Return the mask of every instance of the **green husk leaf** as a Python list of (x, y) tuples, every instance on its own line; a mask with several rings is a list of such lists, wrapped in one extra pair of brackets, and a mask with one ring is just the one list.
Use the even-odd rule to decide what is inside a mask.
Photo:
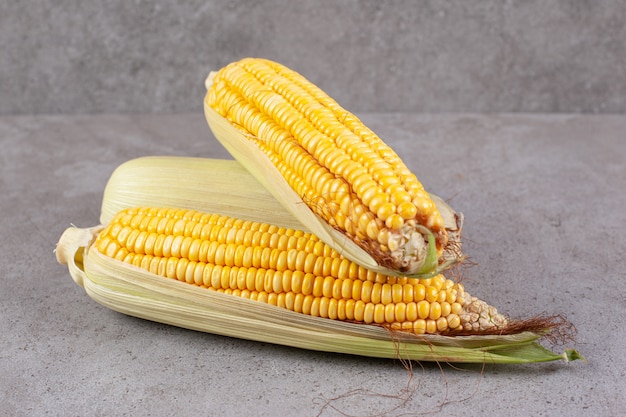
[(109, 308), (128, 315), (203, 332), (306, 349), (382, 358), (398, 358), (408, 360), (445, 362), (508, 364), (582, 359), (579, 353), (568, 349), (563, 355), (552, 352), (537, 343), (541, 333), (525, 332), (512, 335), (484, 335), (466, 336), (416, 335), (391, 331), (383, 327), (332, 320), (309, 316), (259, 302), (217, 292), (171, 279), (160, 277), (136, 267), (105, 257), (90, 244), (101, 228), (79, 229), (72, 227), (63, 234), (57, 246), (57, 256), (60, 263), (66, 264), (74, 281), (83, 288), (92, 299)]

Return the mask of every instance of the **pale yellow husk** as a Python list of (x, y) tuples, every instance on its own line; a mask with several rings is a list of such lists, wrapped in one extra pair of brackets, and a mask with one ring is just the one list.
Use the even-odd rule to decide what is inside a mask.
[(116, 168), (107, 182), (104, 192), (101, 210), (100, 222), (105, 225), (122, 209), (138, 206), (162, 206), (192, 209), (207, 212), (212, 212), (248, 220), (266, 222), (271, 217), (273, 224), (283, 227), (302, 230), (305, 226), (285, 210), (282, 206), (250, 173), (234, 160), (170, 156), (147, 156), (127, 161)]

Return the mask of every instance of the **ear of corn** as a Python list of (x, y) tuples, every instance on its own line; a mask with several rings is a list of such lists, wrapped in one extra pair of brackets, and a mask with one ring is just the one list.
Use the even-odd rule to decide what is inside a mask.
[[(208, 77), (205, 103), (206, 118), (216, 137), (293, 215), (324, 241), (353, 261), (380, 273), (418, 277), (427, 277), (435, 275), (460, 258), (460, 218), (438, 198), (435, 202), (394, 151), (354, 116), (297, 73), (271, 61), (250, 58), (231, 64)], [(450, 230), (446, 224), (444, 216), (455, 221)]]
[[(438, 315), (433, 333), (449, 333), (449, 335), (427, 334), (430, 324), (417, 320), (409, 326), (404, 322), (377, 323), (376, 319), (370, 324), (356, 318), (346, 320), (325, 318), (318, 314), (292, 311), (279, 303), (278, 286), (291, 285), (292, 294), (298, 285), (293, 278), (298, 272), (297, 261), (280, 265), (282, 257), (271, 250), (258, 261), (267, 263), (266, 272), (273, 264), (281, 273), (281, 279), (265, 274), (263, 280), (253, 279), (251, 290), (238, 289), (251, 275), (241, 267), (234, 266), (236, 262), (255, 263), (254, 256), (248, 258), (245, 251), (239, 252), (237, 243), (215, 244), (222, 249), (211, 252), (210, 241), (256, 242), (254, 233), (240, 232), (247, 227), (249, 231), (258, 227), (250, 223), (178, 209), (130, 209), (117, 215), (109, 225), (85, 229), (69, 228), (60, 239), (56, 252), (58, 261), (67, 265), (74, 280), (97, 302), (122, 313), (191, 329), (230, 336), (309, 349), (378, 357), (473, 363), (519, 363), (582, 359), (578, 352), (570, 349), (558, 355), (537, 344), (543, 331), (524, 331), (513, 334), (503, 334), (507, 326), (505, 319), (483, 303), (470, 297), (460, 286), (440, 277), (430, 280), (429, 287), (440, 287), (426, 290), (425, 298), (431, 298), (429, 315)], [(483, 334), (481, 313), (470, 312), (464, 320), (470, 320), (469, 327), (464, 325), (459, 330), (435, 329), (443, 315), (441, 306), (448, 300), (462, 304), (464, 309), (481, 306), (498, 318), (491, 325), (496, 334)], [(333, 260), (333, 253), (312, 236), (284, 231), (282, 235), (294, 239), (268, 236), (267, 230), (257, 238), (277, 247), (294, 244)], [(412, 285), (414, 297), (418, 297), (415, 284), (408, 284), (406, 278), (385, 277), (348, 266), (348, 273), (354, 274), (353, 282), (377, 284)], [(223, 264), (220, 270), (230, 269), (230, 274), (207, 272), (209, 260)], [(382, 299), (387, 296), (369, 292), (370, 302), (387, 310)], [(463, 312), (453, 313), (446, 311), (447, 321), (460, 322)], [(209, 243), (195, 243), (186, 238), (201, 234)], [(327, 282), (340, 280), (324, 278), (321, 282), (321, 300), (325, 295)], [(194, 249), (197, 245), (207, 248), (205, 255)], [(256, 297), (242, 295), (244, 291), (257, 292)], [(339, 274), (331, 266), (329, 278)], [(334, 299), (334, 284), (327, 298)], [(310, 286), (311, 296), (316, 285), (313, 281)], [(205, 226), (216, 223), (218, 228)], [(269, 227), (258, 225), (259, 230)]]
[(508, 321), (492, 307), (466, 293), (463, 287), (440, 275), (421, 281), (390, 277), (372, 272), (348, 260), (319, 240), (316, 236), (297, 230), (280, 228), (274, 225), (249, 221), (191, 210), (158, 208), (132, 208), (120, 212), (98, 235), (95, 246), (100, 253), (159, 275), (222, 292), (265, 302), (305, 314), (326, 318), (387, 325), (391, 328), (420, 334), (429, 333), (505, 331)]

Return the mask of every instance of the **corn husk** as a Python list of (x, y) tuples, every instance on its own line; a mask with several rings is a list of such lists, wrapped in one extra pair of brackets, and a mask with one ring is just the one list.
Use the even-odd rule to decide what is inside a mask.
[(381, 358), (398, 358), (406, 360), (469, 363), (511, 364), (562, 360), (569, 361), (583, 358), (577, 351), (569, 349), (560, 354), (552, 352), (537, 343), (542, 334), (534, 332), (524, 332), (512, 335), (445, 336), (433, 335), (418, 336), (406, 333), (393, 332), (378, 326), (345, 322), (309, 316), (262, 303), (217, 292), (171, 279), (163, 278), (133, 266), (108, 258), (97, 251), (91, 244), (102, 226), (90, 228), (68, 228), (62, 236), (56, 250), (58, 262), (67, 265), (71, 276), (93, 300), (113, 310), (132, 316), (189, 329), (232, 337), (305, 349)]
[[(238, 162), (231, 160), (170, 156), (147, 156), (127, 161), (116, 168), (107, 182), (103, 197), (100, 220), (101, 224), (107, 224), (118, 211), (131, 207), (142, 206), (162, 206), (184, 208), (216, 213), (253, 221), (265, 221), (269, 218), (274, 218), (273, 224), (283, 227), (303, 230), (304, 226), (295, 218), (285, 211), (281, 204), (245, 169)], [(273, 217), (276, 212), (282, 215)]]
[[(302, 199), (291, 187), (264, 152), (257, 147), (246, 135), (229, 121), (210, 107), (205, 98), (204, 105), (205, 117), (214, 135), (230, 154), (256, 178), (262, 186), (270, 192), (294, 218), (307, 226), (308, 230), (317, 236), (325, 243), (352, 261), (370, 270), (387, 275), (394, 275), (411, 276), (417, 278), (425, 278), (434, 276), (454, 263), (461, 261), (464, 257), (460, 253), (460, 230), (463, 216), (458, 215), (441, 199), (435, 196), (433, 200), (446, 222), (446, 228), (451, 227), (449, 238), (455, 242), (449, 246), (455, 247), (453, 251), (446, 253), (442, 264), (433, 271), (431, 267), (428, 272), (408, 275), (382, 265), (368, 252), (349, 238), (342, 232), (334, 228), (312, 211)], [(424, 263), (436, 265), (437, 255), (433, 250)], [(206, 80), (206, 88), (209, 89), (213, 82), (214, 73), (210, 73)]]

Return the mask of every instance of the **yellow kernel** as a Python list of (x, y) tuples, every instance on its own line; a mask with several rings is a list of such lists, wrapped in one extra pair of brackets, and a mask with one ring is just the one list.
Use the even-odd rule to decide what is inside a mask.
[(463, 308), (461, 304), (457, 302), (455, 302), (451, 304), (451, 313), (454, 314), (459, 314), (462, 310)]
[(411, 197), (409, 193), (403, 190), (399, 190), (391, 195), (391, 201), (395, 203), (397, 205), (411, 201)]
[(381, 285), (381, 291), (380, 302), (385, 305), (389, 304), (393, 302), (392, 293), (392, 285), (388, 284), (379, 284), (377, 285)]
[(390, 170), (385, 174), (380, 175), (379, 182), (381, 186), (382, 187), (386, 190), (387, 190), (392, 186), (399, 183), (401, 181), (393, 175), (393, 171)]
[(303, 307), (305, 295), (304, 295), (300, 293), (295, 295), (294, 300), (293, 312), (303, 313)]
[(375, 304), (374, 307), (374, 322), (378, 324), (380, 324), (385, 323), (386, 313), (386, 308), (387, 307), (382, 304)]
[(274, 274), (266, 274), (270, 276), (270, 279), (268, 283), (268, 289), (265, 290), (268, 292), (279, 293), (283, 292), (282, 284), (283, 280), (283, 272), (281, 271), (275, 271)]
[(439, 332), (443, 332), (449, 329), (447, 328), (449, 327), (447, 318), (443, 317), (440, 317), (440, 318), (436, 320), (436, 325), (438, 333)]
[(446, 317), (451, 313), (451, 304), (445, 301), (440, 303), (441, 307), (441, 316)]
[(286, 309), (293, 311), (294, 311), (295, 295), (293, 292), (287, 292), (285, 295), (284, 304)]
[(374, 216), (369, 212), (363, 212), (365, 213), (361, 214), (358, 220), (358, 226), (359, 230), (364, 231), (366, 231), (369, 224), (375, 220)]
[(130, 231), (126, 240), (125, 245), (130, 251), (134, 248), (134, 244), (136, 239), (140, 232), (139, 230), (135, 229), (134, 229)]
[(230, 287), (230, 277), (231, 269), (233, 269), (229, 266), (224, 266), (222, 269), (221, 279), (220, 286), (225, 289)]
[(356, 320), (355, 316), (356, 302), (358, 302), (353, 299), (350, 299), (345, 301), (345, 318), (348, 320)]
[(376, 212), (377, 217), (382, 220), (385, 221), (391, 216), (395, 214), (396, 212), (396, 206), (393, 204), (389, 202), (382, 204)]
[(238, 268), (237, 273), (235, 278), (235, 282), (233, 287), (235, 287), (240, 290), (245, 290), (246, 288), (246, 284), (248, 271), (247, 268)]
[(357, 321), (364, 321), (365, 308), (366, 304), (363, 301), (359, 300), (354, 303), (353, 312), (353, 319)]
[(425, 319), (429, 317), (430, 311), (430, 304), (427, 300), (422, 300), (417, 303), (417, 309), (418, 315), (420, 319)]
[(357, 280), (359, 279), (353, 281), (352, 288), (352, 295), (349, 297), (345, 297), (348, 299), (352, 298), (350, 299), (358, 300), (362, 299), (362, 286), (364, 282), (365, 281)]
[(328, 276), (330, 277), (325, 277), (322, 282), (322, 295), (323, 297), (332, 298), (333, 294), (333, 287), (335, 282), (335, 278)]
[(435, 320), (428, 319), (427, 321), (426, 319), (426, 333), (431, 334), (435, 334), (437, 331), (437, 324)]
[(369, 207), (372, 212), (377, 212), (373, 208), (374, 204), (371, 203), (379, 196), (386, 196), (383, 189), (377, 186), (370, 188), (366, 189), (362, 196), (361, 200), (363, 204)]
[(372, 304), (377, 304), (381, 303), (382, 297), (382, 285), (379, 283), (374, 283), (372, 286), (371, 296), (370, 300)]
[(259, 269), (255, 275), (254, 278), (254, 284), (253, 288), (250, 289), (259, 292), (264, 291), (266, 278), (265, 277), (270, 274), (267, 270), (263, 269)]
[(420, 301), (425, 299), (426, 295), (426, 289), (425, 285), (421, 284), (415, 284), (414, 287), (414, 300), (416, 301)]
[(417, 303), (413, 302), (411, 302), (406, 304), (406, 320), (412, 322), (418, 319), (418, 314)]
[(441, 310), (441, 305), (439, 302), (435, 301), (430, 304), (430, 310), (429, 315), (428, 317), (433, 320), (436, 320), (441, 317), (442, 309)]
[(336, 298), (341, 298), (346, 299), (350, 298), (352, 295), (353, 280), (351, 279), (346, 279), (341, 281), (342, 282), (341, 291), (341, 296)]
[(426, 333), (426, 321), (422, 319), (421, 319), (414, 321), (413, 328), (414, 333), (417, 334), (422, 334)]
[(415, 218), (417, 214), (417, 209), (414, 204), (413, 205), (410, 201), (407, 201), (400, 203), (397, 208), (397, 212), (403, 219), (408, 220)]
[(336, 306), (336, 310), (337, 314), (336, 318), (340, 320), (347, 320), (346, 311), (346, 300), (342, 299), (341, 300), (337, 300)]
[(410, 332), (414, 331), (414, 324), (413, 322), (405, 321), (401, 323), (400, 324), (400, 329), (404, 331), (408, 331)]
[(402, 322), (406, 321), (406, 313), (407, 309), (406, 304), (401, 302), (394, 305), (394, 321), (398, 322)]
[(375, 307), (376, 305), (372, 303), (366, 303), (364, 307), (363, 316), (363, 320), (361, 320), (367, 324), (370, 324), (374, 322), (375, 318), (374, 316), (375, 314)]
[(404, 303), (408, 303), (414, 301), (414, 286), (410, 284), (402, 284), (402, 300)]
[(307, 315), (311, 315), (312, 310), (311, 309), (315, 297), (311, 295), (308, 295), (304, 297), (304, 298), (302, 306), (302, 313)]
[[(312, 274), (305, 274), (305, 276), (303, 277), (301, 289), (302, 294), (307, 295), (311, 294), (313, 292), (313, 288), (315, 276)], [(296, 291), (295, 289), (294, 287), (294, 291)]]
[(426, 287), (425, 300), (429, 302), (433, 302), (438, 300), (439, 296), (439, 292), (437, 288), (430, 285)]
[(109, 242), (104, 251), (101, 250), (101, 252), (104, 252), (106, 256), (113, 258), (117, 257), (116, 256), (117, 251), (120, 249), (119, 245), (115, 242), (114, 242), (107, 240), (102, 241), (105, 243)]
[(366, 230), (366, 234), (369, 239), (373, 240), (377, 240), (380, 230), (376, 222), (377, 221), (372, 220), (367, 226)]
[(388, 323), (392, 323), (396, 321), (398, 321), (396, 317), (396, 305), (390, 304), (383, 306), (384, 308), (384, 322)]
[(316, 317), (320, 317), (320, 300), (323, 298), (317, 297), (313, 297), (311, 301), (310, 311), (309, 315)]
[(385, 221), (385, 226), (390, 229), (392, 230), (396, 230), (400, 228), (404, 223), (404, 219), (398, 214), (392, 214), (392, 215), (388, 217)]
[(166, 278), (176, 278), (176, 274), (177, 260), (176, 258), (168, 258), (166, 265), (165, 274)]
[(374, 285), (375, 284), (370, 281), (364, 281), (362, 284), (361, 294), (358, 298), (364, 302), (370, 302), (371, 300), (373, 287)]
[(315, 297), (321, 297), (323, 294), (323, 289), (325, 277), (318, 276), (314, 278), (313, 282), (313, 286), (312, 295)]
[(400, 284), (392, 284), (391, 287), (391, 301), (395, 304), (402, 302), (404, 298), (404, 286)]
[(448, 325), (451, 330), (454, 330), (460, 327), (460, 319), (458, 315), (454, 314), (450, 314), (447, 318)]
[(380, 193), (373, 197), (372, 199), (369, 203), (369, 207), (372, 212), (378, 212), (378, 211), (384, 204), (388, 202), (389, 198), (389, 195), (385, 193)]
[[(337, 319), (339, 315), (338, 306), (338, 300), (334, 299), (331, 299), (327, 300), (326, 305), (321, 305), (321, 311), (322, 317), (324, 317), (335, 320)], [(322, 314), (326, 314), (325, 316)]]
[(262, 291), (258, 293), (257, 297), (257, 301), (268, 304), (268, 295), (266, 292)]
[(332, 293), (330, 298), (337, 299), (341, 299), (342, 297), (343, 285), (343, 281), (345, 280), (337, 279), (333, 279), (332, 289), (331, 291)]
[[(286, 307), (285, 300), (285, 293), (278, 293), (280, 294), (276, 294), (276, 303), (275, 305), (279, 307), (284, 308)], [(236, 290), (239, 291), (241, 290)]]
[(380, 244), (384, 245), (387, 245), (391, 233), (390, 233), (389, 229), (385, 228), (384, 228), (379, 231), (377, 238), (377, 240)]

